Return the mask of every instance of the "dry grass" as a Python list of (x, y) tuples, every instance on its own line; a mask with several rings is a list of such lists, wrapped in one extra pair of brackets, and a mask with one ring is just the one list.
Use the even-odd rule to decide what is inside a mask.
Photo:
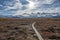
[[(59, 40), (60, 36), (60, 18), (38, 18), (26, 19), (28, 18), (24, 19), (18, 19), (10, 18), (12, 19), (6, 18), (0, 18), (0, 40), (38, 40), (38, 39), (35, 33), (31, 27), (31, 24), (34, 22), (36, 22), (35, 26), (40, 33), (41, 33), (42, 37), (46, 40), (50, 39), (53, 40), (51, 39)], [(53, 39), (53, 37), (54, 37), (54, 38)]]

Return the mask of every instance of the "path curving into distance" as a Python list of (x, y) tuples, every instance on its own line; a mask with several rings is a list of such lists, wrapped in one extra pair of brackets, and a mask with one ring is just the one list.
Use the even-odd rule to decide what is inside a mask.
[(39, 40), (44, 40), (41, 35), (34, 26), (36, 22), (33, 22), (32, 25), (32, 27), (36, 34)]

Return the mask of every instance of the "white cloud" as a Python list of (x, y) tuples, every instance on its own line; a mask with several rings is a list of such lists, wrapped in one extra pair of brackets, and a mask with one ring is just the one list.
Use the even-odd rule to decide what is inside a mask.
[(55, 0), (45, 0), (45, 3), (48, 4), (52, 4)]
[[(21, 15), (26, 16), (29, 16), (27, 14), (32, 14), (30, 13), (34, 12), (36, 14), (37, 12), (44, 13), (42, 12), (49, 13), (59, 13), (60, 11), (60, 7), (53, 8), (51, 7), (52, 8), (47, 8), (46, 10), (40, 7), (45, 4), (51, 4), (56, 0), (26, 0), (30, 3), (26, 5), (23, 5), (20, 3), (20, 0), (15, 0), (15, 3), (13, 7), (7, 6), (8, 7), (4, 10), (16, 9), (20, 9), (14, 12), (16, 13), (12, 15), (14, 16)], [(27, 8), (25, 10), (21, 10), (21, 8), (24, 6)], [(24, 13), (26, 13), (26, 14), (27, 15), (24, 15)], [(39, 8), (38, 9), (38, 7), (39, 7)], [(44, 16), (44, 15), (43, 14), (43, 16)]]
[(26, 6), (28, 8), (26, 10), (22, 11), (23, 10), (19, 10), (13, 15), (23, 15), (25, 13), (30, 14), (34, 11), (32, 10), (36, 8), (36, 3), (32, 1), (28, 0), (26, 0), (30, 3), (26, 5), (22, 5), (22, 6)]
[(31, 9), (35, 8), (35, 3), (31, 1), (29, 1), (28, 8)]
[(7, 8), (4, 10), (16, 9), (21, 9), (22, 5), (19, 0), (15, 0), (15, 2), (14, 6), (10, 7), (12, 6), (4, 6)]
[(52, 10), (51, 8), (50, 8), (46, 10), (43, 9), (42, 11), (42, 7), (40, 10), (40, 8), (38, 9), (36, 8), (40, 7), (44, 4), (51, 4), (56, 0), (26, 0), (30, 3), (28, 5), (24, 5), (28, 8), (26, 10), (22, 11), (23, 10), (19, 10), (13, 15), (23, 15), (24, 13), (31, 14), (32, 12), (36, 13), (37, 12), (42, 12), (40, 13), (45, 12), (49, 12), (53, 13), (54, 11), (57, 12), (58, 8), (56, 11), (56, 8)]

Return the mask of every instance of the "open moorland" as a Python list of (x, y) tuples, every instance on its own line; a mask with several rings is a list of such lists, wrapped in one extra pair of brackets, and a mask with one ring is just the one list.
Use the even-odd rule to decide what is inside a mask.
[(37, 30), (41, 35), (44, 40), (60, 40), (60, 18), (29, 18), (31, 19), (27, 18), (22, 19), (14, 18), (0, 18), (0, 40), (39, 40), (36, 34), (32, 28), (32, 23), (35, 22), (36, 22), (35, 25), (34, 25)]

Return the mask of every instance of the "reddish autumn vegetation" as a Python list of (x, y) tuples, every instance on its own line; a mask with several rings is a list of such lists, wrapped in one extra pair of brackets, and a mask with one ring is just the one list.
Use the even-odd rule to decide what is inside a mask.
[(36, 18), (32, 19), (34, 18), (30, 19), (26, 18), (28, 19), (14, 19), (4, 18), (0, 18), (0, 40), (38, 40), (38, 39), (34, 31), (31, 26), (32, 23), (35, 22), (36, 22), (35, 26), (38, 32), (40, 33), (44, 40), (54, 40), (52, 39), (56, 40), (60, 40), (60, 18)]

